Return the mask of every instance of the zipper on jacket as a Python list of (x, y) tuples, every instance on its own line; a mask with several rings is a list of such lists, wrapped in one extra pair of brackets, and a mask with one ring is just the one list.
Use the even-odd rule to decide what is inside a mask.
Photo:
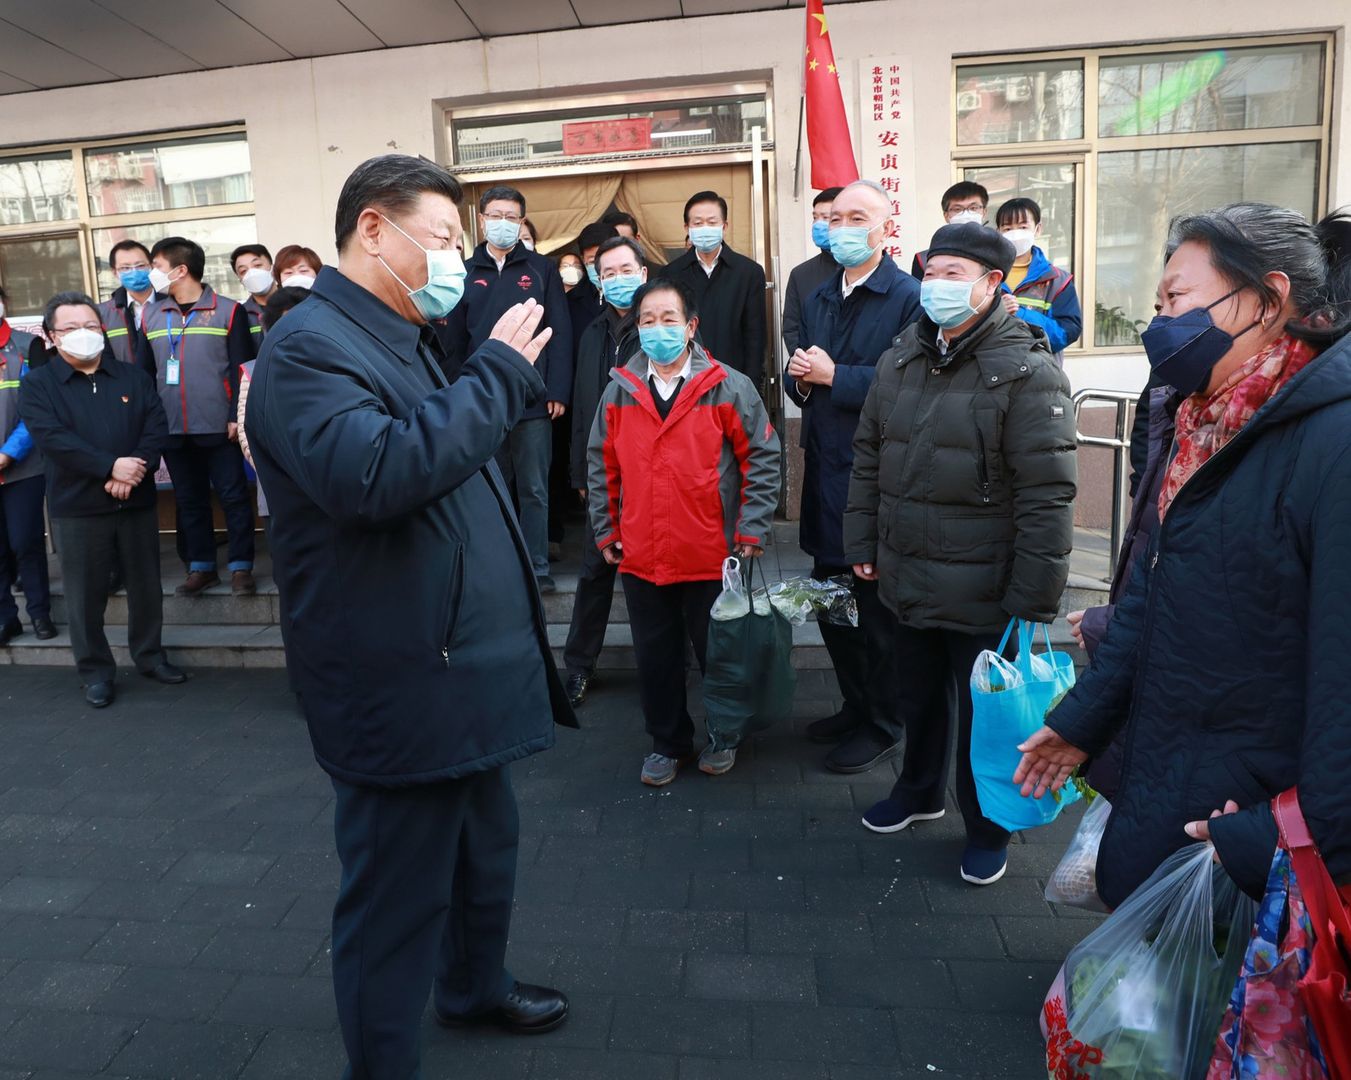
[(990, 492), (990, 487), (986, 457), (986, 451), (984, 437), (978, 425), (976, 431), (978, 450), (977, 471), (982, 490), (982, 502), (987, 505), (991, 503)]
[(446, 668), (450, 667), (449, 649), (447, 645), (443, 645), (440, 651), (443, 664)]
[(87, 376), (90, 382), (91, 388), (91, 393), (97, 394), (97, 383), (95, 374), (91, 374)]

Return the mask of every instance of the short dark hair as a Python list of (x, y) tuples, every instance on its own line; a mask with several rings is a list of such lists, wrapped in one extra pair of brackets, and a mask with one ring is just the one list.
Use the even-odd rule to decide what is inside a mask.
[(538, 242), (539, 235), (535, 225), (528, 217), (522, 219), (521, 225), (523, 230), (528, 230), (533, 241)]
[(292, 286), (278, 288), (269, 297), (260, 316), (260, 323), (265, 331), (270, 331), (280, 318), (287, 312), (310, 297), (311, 293), (309, 289)]
[(4, 289), (2, 285), (0, 285), (0, 301), (4, 301), (7, 300), (7, 294)]
[(150, 255), (151, 259), (162, 255), (171, 267), (184, 266), (191, 278), (200, 282), (205, 272), (205, 253), (201, 246), (192, 240), (182, 237), (173, 236), (163, 238), (154, 244)]
[(52, 331), (55, 314), (58, 309), (63, 306), (86, 306), (92, 309), (98, 317), (99, 311), (96, 301), (86, 294), (77, 290), (69, 290), (57, 293), (49, 299), (45, 307), (42, 322), (43, 329), (50, 335)]
[(600, 257), (607, 252), (621, 248), (627, 248), (634, 254), (640, 268), (645, 265), (644, 255), (638, 244), (632, 239), (622, 236), (615, 236), (605, 241), (597, 251), (595, 259), (598, 271)]
[(405, 214), (412, 211), (422, 193), (442, 194), (458, 207), (463, 196), (461, 184), (449, 171), (426, 159), (399, 154), (387, 154), (369, 159), (357, 167), (347, 178), (339, 195), (335, 217), (336, 246), (340, 252), (356, 229), (360, 214), (367, 208), (374, 208), (387, 215)]
[(714, 202), (719, 206), (724, 222), (728, 217), (728, 205), (726, 200), (714, 191), (706, 190), (695, 193), (689, 198), (684, 206), (683, 219), (688, 224), (690, 209), (697, 204), (707, 202)]
[(123, 251), (138, 250), (144, 254), (147, 262), (152, 258), (151, 254), (144, 244), (136, 240), (128, 238), (115, 243), (109, 251), (108, 264), (110, 269), (115, 266), (117, 254)]
[(579, 253), (591, 247), (598, 247), (602, 245), (608, 240), (619, 236), (613, 225), (598, 222), (587, 224), (581, 231), (576, 242)]
[(632, 309), (635, 313), (640, 310), (642, 302), (648, 295), (664, 291), (676, 294), (680, 302), (682, 310), (687, 322), (697, 316), (696, 304), (693, 292), (682, 282), (672, 278), (658, 277), (642, 285), (636, 293), (632, 301)]
[(843, 192), (843, 186), (834, 186), (825, 189), (815, 196), (812, 203), (813, 207), (823, 203), (832, 203)]
[(632, 229), (635, 237), (639, 235), (638, 222), (634, 216), (626, 212), (615, 209), (604, 214), (600, 220), (602, 224), (616, 226), (625, 225)]
[(230, 255), (230, 265), (232, 270), (236, 270), (237, 259), (245, 254), (264, 258), (272, 263), (272, 256), (267, 247), (261, 244), (245, 244), (235, 248)]
[(1023, 197), (1017, 197), (1004, 202), (996, 213), (996, 226), (1007, 224), (1014, 224), (1021, 220), (1025, 215), (1030, 215), (1035, 224), (1041, 224), (1041, 209), (1037, 202), (1029, 198)]
[(977, 197), (981, 200), (983, 206), (988, 206), (989, 200), (988, 190), (981, 184), (970, 181), (959, 181), (948, 188), (943, 194), (941, 200), (942, 211), (946, 212), (950, 204), (956, 200)]
[(480, 197), (478, 207), (480, 213), (484, 213), (489, 203), (500, 200), (513, 201), (519, 205), (522, 217), (526, 214), (526, 201), (521, 192), (507, 185), (494, 185), (486, 190)]

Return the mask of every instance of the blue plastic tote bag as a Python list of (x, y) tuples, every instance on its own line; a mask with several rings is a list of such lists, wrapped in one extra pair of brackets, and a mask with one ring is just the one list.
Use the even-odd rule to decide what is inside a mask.
[[(1051, 651), (1048, 626), (1041, 625), (1047, 650), (1034, 658), (1032, 648), (1035, 625), (1015, 618), (1009, 625), (997, 650), (981, 653), (970, 679), (974, 710), (971, 749), (971, 764), (982, 814), (1010, 832), (1048, 824), (1066, 807), (1080, 798), (1077, 788), (1067, 784), (1058, 792), (1047, 791), (1039, 800), (1023, 796), (1012, 779), (1022, 757), (1017, 747), (1040, 728), (1054, 699), (1075, 684), (1074, 660), (1068, 653)], [(1014, 661), (1005, 660), (1003, 653), (1016, 626), (1018, 631), (1018, 654)]]

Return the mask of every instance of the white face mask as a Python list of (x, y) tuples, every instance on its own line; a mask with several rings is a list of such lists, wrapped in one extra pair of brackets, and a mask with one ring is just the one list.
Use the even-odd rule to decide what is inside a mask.
[(527, 237), (523, 237), (520, 242), (527, 250), (534, 251), (535, 249), (535, 242), (531, 239)]
[(1035, 229), (1013, 229), (1001, 233), (1014, 247), (1017, 258), (1028, 254), (1033, 246), (1035, 238)]
[(571, 286), (579, 284), (585, 274), (581, 268), (573, 265), (569, 265), (560, 269), (560, 276), (564, 284)]
[(4, 320), (6, 309), (3, 301), (0, 301), (0, 320)]
[(980, 224), (983, 222), (984, 216), (981, 211), (968, 209), (961, 211), (953, 215), (948, 223), (953, 224), (971, 223)]
[(150, 281), (152, 287), (156, 292), (163, 293), (167, 293), (171, 283), (168, 273), (158, 268), (152, 268), (149, 273)]
[(273, 276), (269, 269), (256, 267), (248, 270), (242, 275), (241, 282), (251, 295), (260, 295), (267, 293), (273, 286)]
[(311, 289), (316, 279), (314, 276), (302, 273), (295, 273), (286, 275), (282, 277), (280, 283), (282, 287), (296, 287), (306, 289)]
[(101, 355), (104, 348), (104, 334), (85, 328), (78, 328), (64, 335), (58, 345), (60, 351), (80, 361), (89, 361)]

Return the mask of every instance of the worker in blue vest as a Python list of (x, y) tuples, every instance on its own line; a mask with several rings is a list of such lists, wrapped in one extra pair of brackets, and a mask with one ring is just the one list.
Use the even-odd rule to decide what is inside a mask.
[(254, 358), (256, 349), (244, 306), (219, 294), (203, 282), (206, 254), (197, 243), (182, 237), (166, 237), (153, 246), (151, 282), (165, 297), (149, 306), (143, 316), (144, 333), (138, 358), (141, 366), (155, 377), (169, 425), (169, 439), (162, 453), (173, 482), (178, 522), (178, 552), (187, 564), (187, 579), (175, 590), (178, 595), (196, 597), (219, 582), (210, 494), (214, 488), (225, 515), (232, 594), (240, 596), (257, 592), (252, 572), (254, 557), (254, 517), (237, 436), (237, 402), (241, 365)]
[(115, 243), (109, 252), (109, 266), (120, 282), (109, 299), (97, 306), (106, 337), (117, 359), (129, 363), (136, 363), (144, 309), (159, 297), (150, 283), (150, 252), (141, 242), (128, 238)]
[(525, 197), (513, 187), (495, 186), (484, 192), (479, 201), (479, 231), (483, 239), (466, 263), (465, 295), (438, 332), (448, 357), (445, 374), (454, 381), (465, 361), (488, 339), (500, 316), (517, 304), (533, 298), (545, 309), (540, 329), (552, 332), (535, 365), (548, 390), (545, 399), (527, 408), (497, 452), (496, 461), (515, 497), (519, 520), (539, 589), (546, 594), (557, 591), (548, 562), (548, 482), (553, 446), (552, 423), (562, 418), (571, 400), (573, 373), (573, 335), (568, 299), (558, 270), (551, 260), (520, 243), (521, 225), (526, 213)]
[(256, 347), (260, 346), (266, 330), (263, 315), (269, 298), (279, 287), (274, 277), (272, 255), (266, 246), (257, 243), (237, 246), (230, 255), (231, 268), (248, 294), (242, 305), (249, 318), (250, 331), (254, 338)]
[(1014, 247), (1016, 257), (1008, 276), (1001, 286), (1001, 298), (1005, 310), (1044, 332), (1056, 363), (1063, 367), (1063, 350), (1082, 336), (1082, 311), (1072, 276), (1068, 271), (1053, 265), (1035, 241), (1042, 234), (1041, 209), (1033, 199), (1020, 197), (1006, 201), (996, 213), (996, 227)]

